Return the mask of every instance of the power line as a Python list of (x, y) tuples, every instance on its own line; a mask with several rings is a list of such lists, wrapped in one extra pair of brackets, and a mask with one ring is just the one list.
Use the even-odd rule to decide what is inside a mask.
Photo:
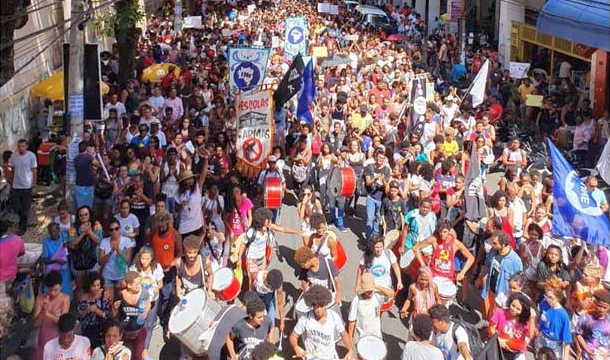
[(55, 1), (53, 2), (41, 7), (27, 11), (22, 12), (18, 12), (13, 15), (2, 17), (0, 17), (0, 24), (4, 24), (14, 20), (16, 20), (24, 16), (26, 16), (30, 14), (52, 6), (55, 6), (62, 3), (61, 1)]

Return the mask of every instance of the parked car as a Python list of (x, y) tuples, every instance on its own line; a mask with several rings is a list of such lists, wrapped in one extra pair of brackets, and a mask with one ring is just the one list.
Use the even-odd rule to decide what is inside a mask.
[(359, 17), (359, 23), (363, 26), (368, 27), (372, 27), (376, 29), (385, 31), (387, 33), (392, 32), (395, 28), (395, 27), (389, 16), (381, 9), (375, 6), (367, 5), (359, 5), (355, 7)]

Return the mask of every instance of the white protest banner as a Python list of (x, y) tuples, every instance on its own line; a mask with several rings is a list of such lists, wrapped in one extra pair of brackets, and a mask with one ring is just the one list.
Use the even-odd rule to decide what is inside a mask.
[(318, 5), (317, 9), (319, 13), (325, 13), (334, 15), (338, 15), (338, 10), (339, 12), (338, 6), (330, 3), (318, 3)]
[(346, 35), (346, 37), (345, 37), (347, 41), (358, 41), (359, 39), (359, 35), (357, 34), (348, 34), (350, 35)]
[(256, 7), (256, 5), (254, 4), (249, 4), (247, 7), (248, 15), (250, 15), (255, 11)]
[(244, 165), (253, 168), (262, 168), (267, 158), (271, 153), (272, 149), (273, 129), (274, 124), (273, 111), (272, 90), (268, 90), (238, 95), (236, 99), (237, 121), (237, 159)]
[(307, 40), (309, 36), (308, 23), (306, 17), (292, 17), (285, 20), (285, 42), (284, 47), (285, 53), (292, 57), (296, 56), (300, 52), (303, 56), (307, 51)]
[(202, 17), (200, 16), (189, 16), (184, 19), (183, 27), (181, 28), (186, 29), (190, 28), (199, 29), (203, 28), (202, 23)]
[(530, 63), (512, 62), (511, 60), (509, 69), (511, 78), (518, 79), (526, 78), (530, 67)]
[(266, 48), (236, 47), (229, 47), (229, 67), (230, 87), (233, 91), (238, 90), (242, 92), (250, 91), (260, 86), (263, 82), (265, 75), (270, 49)]

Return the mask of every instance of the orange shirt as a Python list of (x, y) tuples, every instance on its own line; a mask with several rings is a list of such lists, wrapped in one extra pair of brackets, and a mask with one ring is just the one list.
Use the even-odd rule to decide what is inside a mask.
[(50, 152), (54, 145), (52, 142), (46, 141), (41, 143), (38, 149), (37, 153), (37, 157), (38, 165), (41, 166), (48, 166), (49, 162)]
[(176, 248), (174, 238), (175, 240), (176, 230), (171, 226), (164, 235), (160, 235), (157, 231), (153, 232), (151, 236), (151, 242), (155, 256), (157, 260), (164, 270), (170, 267), (176, 256), (175, 252)]

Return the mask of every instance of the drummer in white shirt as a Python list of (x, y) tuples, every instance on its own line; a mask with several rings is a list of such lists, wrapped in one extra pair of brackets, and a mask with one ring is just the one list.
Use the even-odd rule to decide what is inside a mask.
[(402, 290), (403, 286), (401, 278), (401, 272), (395, 254), (390, 250), (384, 248), (384, 238), (380, 236), (376, 236), (372, 241), (369, 248), (365, 253), (363, 258), (360, 262), (357, 272), (355, 289), (358, 294), (362, 279), (365, 274), (371, 274), (374, 280), (376, 289), (376, 295), (381, 295), (377, 298), (382, 304), (385, 300), (392, 299), (395, 295), (395, 291), (392, 282), (391, 272), (393, 271), (397, 281), (396, 291)]
[[(260, 185), (264, 186), (266, 178), (280, 178), (282, 185), (282, 200), (286, 191), (286, 180), (283, 173), (281, 169), (277, 167), (277, 163), (278, 159), (275, 155), (271, 155), (268, 159), (268, 165), (266, 169), (263, 169), (259, 175), (257, 183)], [(277, 224), (279, 220), (280, 208), (276, 209), (272, 209), (273, 215), (273, 223)]]
[[(319, 359), (320, 360), (334, 360), (339, 358), (336, 348), (337, 338), (339, 334), (344, 346), (349, 350), (343, 359), (352, 360), (352, 342), (344, 326), (343, 321), (338, 313), (333, 310), (327, 310), (326, 306), (332, 301), (332, 295), (330, 291), (321, 285), (312, 285), (305, 294), (304, 298), (306, 305), (314, 309), (299, 319), (292, 333), (289, 338), (289, 341), (296, 357), (307, 360)], [(303, 335), (304, 345), (304, 350), (298, 343), (300, 335)]]

